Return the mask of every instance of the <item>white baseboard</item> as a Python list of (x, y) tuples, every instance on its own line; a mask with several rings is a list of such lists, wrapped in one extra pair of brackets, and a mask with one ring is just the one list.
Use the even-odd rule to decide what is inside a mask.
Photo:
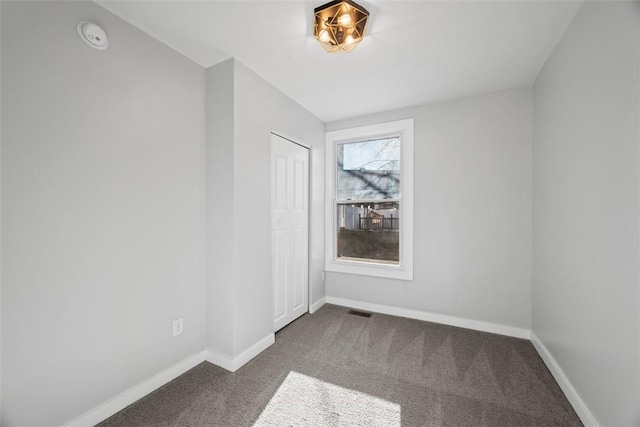
[(230, 371), (234, 372), (244, 365), (275, 342), (275, 334), (271, 333), (234, 358), (229, 357), (212, 351), (202, 351), (157, 374), (82, 415), (65, 424), (64, 427), (91, 427), (103, 421), (150, 393), (196, 366), (202, 362), (207, 361)]
[(599, 427), (599, 424), (551, 354), (534, 332), (528, 329), (514, 327), (498, 324), (421, 311), (365, 302), (327, 296), (323, 302), (363, 310), (449, 325), (487, 332), (530, 340), (557, 382), (584, 425), (588, 427)]
[(210, 350), (205, 352), (207, 361), (231, 372), (235, 372), (259, 354), (270, 346), (275, 343), (275, 334), (271, 333), (244, 351), (234, 358)]
[(103, 421), (150, 393), (191, 369), (206, 360), (207, 352), (200, 352), (168, 368), (113, 398), (84, 414), (72, 420), (63, 426), (67, 427), (91, 427)]
[(275, 333), (271, 333), (244, 351), (234, 358), (233, 363), (233, 368), (232, 372), (234, 372), (247, 363), (259, 354), (270, 346), (275, 343)]
[(551, 354), (533, 331), (530, 333), (530, 340), (543, 360), (572, 406), (582, 422), (587, 427), (599, 427), (599, 424), (585, 403), (579, 395)]
[(206, 354), (206, 361), (222, 368), (230, 372), (234, 372), (233, 365), (234, 367), (233, 358), (211, 350), (209, 350), (205, 352)]
[(326, 302), (326, 297), (323, 297), (319, 299), (319, 300), (312, 304), (311, 305), (309, 309), (309, 313), (312, 314), (320, 309)]
[[(327, 296), (320, 299), (309, 308), (311, 314), (327, 303), (386, 314), (494, 333), (530, 340), (556, 380), (581, 420), (586, 427), (599, 427), (599, 424), (553, 357), (534, 332), (525, 329), (415, 310)], [(196, 354), (157, 374), (82, 415), (65, 424), (64, 427), (88, 427), (96, 425), (206, 360), (231, 372), (236, 371), (275, 342), (275, 334), (271, 333), (234, 358), (211, 351), (204, 351)]]
[(469, 319), (417, 310), (364, 302), (327, 296), (326, 301), (327, 303), (369, 311), (426, 321), (492, 333), (525, 339), (530, 339), (530, 330), (482, 321), (478, 321)]

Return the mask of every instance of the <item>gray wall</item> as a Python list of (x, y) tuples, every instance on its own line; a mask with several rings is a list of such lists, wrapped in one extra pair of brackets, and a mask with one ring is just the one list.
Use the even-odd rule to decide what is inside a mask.
[[(271, 231), (270, 214), (262, 215), (270, 210), (270, 179), (270, 163), (271, 131), (311, 147), (310, 156), (310, 191), (309, 264), (310, 302), (315, 302), (325, 295), (324, 283), (320, 281), (324, 263), (324, 154), (325, 124), (241, 63), (236, 60), (235, 101), (235, 122), (236, 207), (238, 256), (236, 260), (237, 309), (235, 319), (238, 329), (236, 351), (242, 351), (272, 330), (273, 314), (273, 295), (270, 287), (271, 269)], [(246, 261), (251, 260), (250, 269)]]
[[(271, 286), (270, 181), (264, 177), (270, 177), (270, 132), (272, 131), (311, 147), (310, 234), (310, 300), (314, 302), (323, 297), (325, 292), (321, 276), (324, 265), (323, 209), (324, 205), (324, 148), (325, 124), (319, 120), (237, 60), (232, 59), (207, 69), (207, 116), (210, 121), (214, 111), (222, 110), (223, 118), (213, 122), (208, 135), (208, 168), (212, 183), (216, 181), (215, 173), (227, 177), (222, 183), (229, 188), (209, 187), (207, 191), (209, 203), (231, 202), (232, 222), (228, 226), (232, 231), (213, 232), (211, 226), (209, 236), (209, 261), (224, 279), (227, 290), (220, 293), (220, 285), (213, 277), (208, 280), (208, 348), (229, 357), (235, 357), (273, 332), (273, 298)], [(220, 96), (231, 101), (232, 110), (220, 105)], [(216, 220), (210, 208), (208, 215), (210, 222)], [(221, 342), (219, 333), (228, 334)], [(224, 307), (224, 314), (215, 311)], [(217, 255), (217, 251), (227, 251)]]
[[(2, 58), (2, 351), (3, 425), (60, 425), (204, 348), (205, 343), (204, 250), (205, 245), (204, 69), (91, 2), (2, 2)], [(75, 26), (81, 20), (92, 20), (104, 27), (110, 38), (110, 49), (100, 52), (89, 48), (78, 38)], [(185, 332), (180, 337), (172, 338), (172, 319), (184, 317)]]
[(638, 260), (639, 219), (639, 131), (638, 127), (639, 67), (638, 2), (585, 2), (536, 81), (534, 93), (534, 240), (533, 329), (602, 426), (627, 426), (640, 424), (638, 406), (640, 399), (640, 321)]
[[(195, 64), (90, 2), (2, 2), (0, 28), (2, 75), (1, 170), (2, 297), (0, 302), (2, 426), (62, 424), (206, 347), (233, 358), (271, 332), (269, 200), (269, 164), (270, 130), (311, 146), (310, 301), (316, 302), (326, 294), (321, 275), (324, 265), (324, 124), (238, 61), (233, 59), (205, 71)], [(415, 119), (415, 281), (409, 282), (342, 274), (327, 274), (326, 295), (527, 328), (531, 325), (603, 426), (640, 423), (640, 306), (638, 260), (640, 254), (638, 124), (639, 66), (638, 3), (585, 3), (559, 45), (532, 90), (523, 88), (331, 123), (328, 131), (411, 117)], [(75, 24), (88, 19), (102, 25), (110, 36), (110, 49), (94, 52), (77, 38)], [(171, 337), (171, 320), (185, 317), (185, 334)], [(532, 302), (532, 223), (535, 230)], [(214, 225), (233, 216), (224, 228)]]
[(414, 280), (410, 282), (336, 273), (327, 273), (327, 296), (413, 309), (524, 328), (529, 328), (531, 321), (531, 189), (532, 95), (530, 86), (442, 103), (327, 124), (328, 131), (407, 118), (415, 118), (414, 179)]
[(234, 162), (234, 60), (230, 59), (206, 70), (206, 91), (207, 155), (207, 285), (206, 290), (207, 312), (207, 345), (209, 349), (230, 357), (234, 355), (233, 340), (233, 332), (234, 270), (233, 266), (234, 254), (235, 219)]
[[(0, 425), (2, 418), (2, 272), (1, 261), (0, 263)], [(2, 129), (1, 101), (0, 104), (0, 190), (1, 188), (1, 175), (2, 177), (1, 168), (1, 157), (2, 147), (1, 138), (2, 134), (1, 127)], [(1, 51), (1, 29), (0, 32), (0, 70), (2, 69), (1, 64), (2, 63), (1, 58), (2, 58)], [(0, 0), (0, 29), (1, 27), (2, 18), (1, 17), (2, 3)], [(1, 196), (0, 198), (0, 225), (1, 223), (2, 214), (1, 203)], [(2, 246), (0, 243), (0, 260), (1, 260), (1, 254)], [(2, 99), (1, 90), (1, 83), (0, 86), (0, 100)], [(0, 241), (1, 243), (1, 226), (0, 228)], [(0, 72), (0, 83), (1, 81), (1, 70)]]

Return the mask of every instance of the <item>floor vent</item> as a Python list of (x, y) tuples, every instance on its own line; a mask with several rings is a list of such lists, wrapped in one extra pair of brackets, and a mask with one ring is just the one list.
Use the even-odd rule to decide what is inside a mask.
[(352, 309), (348, 311), (349, 314), (359, 316), (368, 318), (371, 317), (371, 313), (357, 310), (355, 310)]

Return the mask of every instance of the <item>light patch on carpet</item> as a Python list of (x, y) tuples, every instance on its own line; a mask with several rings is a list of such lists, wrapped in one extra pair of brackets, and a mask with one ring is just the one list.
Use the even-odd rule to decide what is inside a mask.
[(374, 426), (401, 427), (401, 408), (398, 404), (360, 392), (335, 385), (292, 371), (276, 392), (254, 425), (255, 427), (278, 426), (309, 426), (328, 425), (351, 426)]

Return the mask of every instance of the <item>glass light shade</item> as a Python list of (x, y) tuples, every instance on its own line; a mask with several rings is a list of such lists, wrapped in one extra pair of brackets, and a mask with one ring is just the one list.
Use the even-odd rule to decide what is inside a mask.
[(327, 52), (349, 52), (362, 41), (369, 13), (365, 9), (354, 2), (349, 0), (336, 0), (319, 7), (314, 10), (314, 36)]

